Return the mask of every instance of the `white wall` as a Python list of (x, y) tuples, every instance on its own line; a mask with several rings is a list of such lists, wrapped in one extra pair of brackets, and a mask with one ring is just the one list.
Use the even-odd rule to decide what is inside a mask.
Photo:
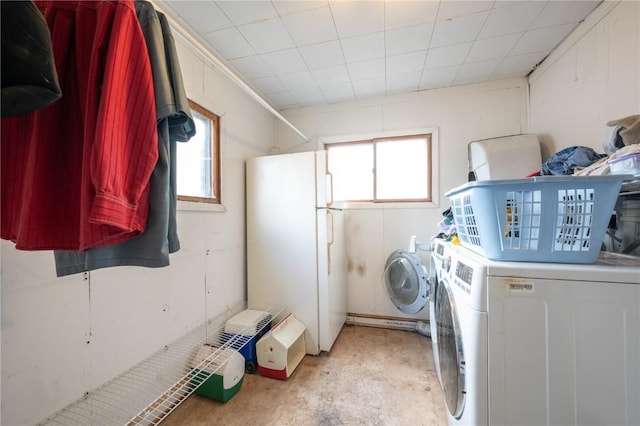
[(575, 145), (587, 146), (604, 153), (602, 146), (607, 130), (606, 121), (640, 113), (640, 2), (636, 1), (603, 2), (530, 76), (530, 132), (539, 134), (544, 145), (543, 160), (563, 148)]
[[(435, 153), (437, 185), (433, 204), (403, 208), (384, 208), (378, 207), (361, 209), (349, 208), (346, 214), (346, 235), (349, 270), (348, 279), (348, 311), (356, 314), (402, 317), (408, 317), (396, 309), (387, 297), (382, 281), (385, 260), (396, 249), (406, 249), (411, 235), (416, 235), (419, 241), (427, 241), (438, 232), (437, 224), (442, 218), (442, 212), (449, 207), (446, 191), (467, 181), (467, 143), (474, 140), (527, 132), (527, 79), (521, 79), (426, 91), (417, 93), (335, 105), (286, 111), (283, 115), (313, 142), (306, 143), (282, 123), (277, 122), (277, 140), (281, 152), (307, 151), (320, 148), (319, 139), (326, 137), (436, 127), (440, 136)], [(425, 309), (412, 318), (429, 318)], [(429, 259), (428, 254), (419, 252), (427, 266)]]
[(244, 193), (244, 159), (265, 154), (273, 143), (275, 128), (273, 116), (221, 77), (198, 56), (179, 41), (177, 46), (187, 93), (190, 98), (221, 116), (222, 198), (225, 211), (199, 211), (179, 206), (178, 226), (182, 249), (171, 256), (171, 266), (163, 268), (117, 267), (56, 279), (52, 252), (27, 252), (15, 250), (10, 242), (2, 241), (2, 398), (1, 423), (8, 425), (35, 424), (81, 397), (87, 392), (122, 372), (231, 305), (246, 300)]

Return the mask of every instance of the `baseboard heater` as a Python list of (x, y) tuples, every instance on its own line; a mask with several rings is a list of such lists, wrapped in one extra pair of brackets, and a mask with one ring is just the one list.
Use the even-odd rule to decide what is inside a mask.
[(418, 323), (429, 322), (425, 320), (387, 316), (370, 315), (354, 313), (347, 313), (346, 324), (351, 325), (356, 325), (392, 329), (415, 331)]

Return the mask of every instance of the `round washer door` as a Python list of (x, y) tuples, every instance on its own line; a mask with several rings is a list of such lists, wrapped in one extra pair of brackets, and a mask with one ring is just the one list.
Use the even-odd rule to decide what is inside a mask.
[(418, 257), (413, 253), (403, 250), (396, 250), (387, 259), (384, 272), (384, 281), (387, 292), (393, 304), (401, 311), (405, 313), (412, 314), (419, 312), (427, 305), (429, 293), (428, 274), (427, 269)]
[(440, 369), (440, 378), (445, 397), (446, 404), (450, 414), (458, 420), (462, 415), (465, 403), (466, 390), (465, 385), (465, 361), (459, 320), (455, 301), (447, 280), (443, 280), (439, 282), (435, 308), (435, 317), (437, 325), (437, 336), (438, 358)]

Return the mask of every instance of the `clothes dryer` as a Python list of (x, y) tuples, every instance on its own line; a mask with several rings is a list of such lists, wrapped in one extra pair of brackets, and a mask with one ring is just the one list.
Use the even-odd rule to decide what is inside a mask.
[(492, 424), (544, 425), (565, 424), (601, 424), (640, 425), (640, 335), (640, 258), (602, 252), (596, 264), (586, 265), (491, 261), (462, 247), (449, 245), (440, 268), (435, 301), (438, 359), (450, 425), (467, 424), (481, 425)]

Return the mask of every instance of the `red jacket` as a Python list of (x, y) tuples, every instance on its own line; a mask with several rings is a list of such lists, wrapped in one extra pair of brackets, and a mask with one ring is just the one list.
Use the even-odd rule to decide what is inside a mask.
[(122, 242), (144, 231), (148, 212), (149, 180), (158, 157), (154, 94), (151, 69), (145, 42), (131, 0), (77, 1), (34, 1), (43, 14), (51, 31), (55, 62), (63, 96), (46, 108), (25, 115), (2, 120), (1, 161), (1, 237), (15, 242), (18, 249), (34, 250), (48, 249), (83, 250), (88, 248)]

